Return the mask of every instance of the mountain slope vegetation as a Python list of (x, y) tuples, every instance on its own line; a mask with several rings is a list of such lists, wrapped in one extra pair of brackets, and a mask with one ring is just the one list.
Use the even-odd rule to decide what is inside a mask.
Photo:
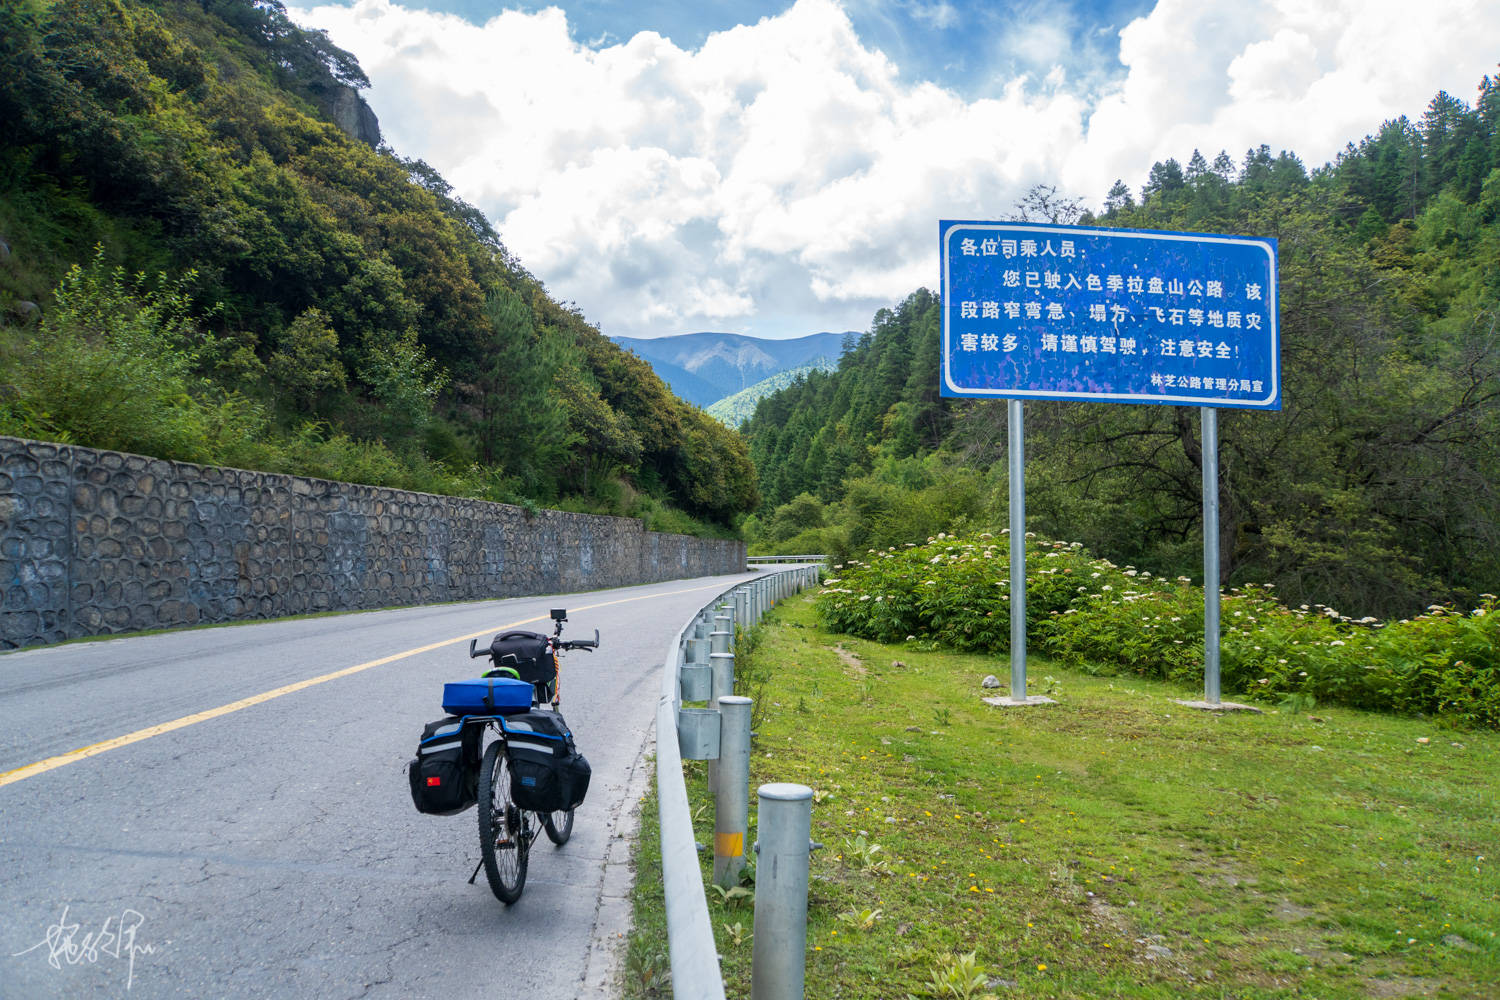
[[(1399, 117), (1312, 172), (1292, 153), (1252, 148), (1238, 164), (1225, 153), (1154, 164), (1139, 197), (1117, 181), (1097, 218), (1052, 188), (1036, 188), (1017, 208), (1022, 220), (1276, 237), (1279, 249), (1284, 410), (1276, 414), (1225, 409), (1220, 416), (1221, 546), (1227, 583), (1273, 583), (1290, 604), (1325, 602), (1349, 613), (1402, 616), (1435, 602), (1473, 604), (1500, 581), (1500, 158), (1499, 75), (1483, 79), (1475, 106), (1440, 92), (1417, 122)], [(760, 404), (746, 427), (765, 502), (748, 529), (761, 548), (846, 554), (920, 539), (947, 528), (1005, 523), (1005, 406), (997, 402), (942, 399), (938, 394), (940, 303), (924, 289), (877, 315), (869, 332), (844, 353), (834, 374), (813, 373)], [(1188, 408), (1033, 402), (1027, 406), (1028, 525), (1154, 572), (1197, 576), (1201, 571), (1201, 454), (1196, 417)]]
[(833, 370), (835, 364), (827, 359), (821, 359), (814, 363), (798, 366), (768, 377), (745, 389), (719, 400), (706, 408), (707, 413), (727, 426), (736, 428), (752, 416), (759, 400), (792, 384), (798, 379), (815, 370), (826, 371)]
[(461, 201), (433, 168), (381, 146), (357, 91), (368, 83), (356, 60), (321, 34), (296, 27), (279, 0), (15, 0), (0, 7), (0, 119), (8, 123), (0, 174), (0, 433), (459, 494), (648, 516), (665, 525), (691, 526), (685, 514), (722, 530), (757, 503), (752, 469), (742, 440), (670, 393), (645, 362), (615, 347), (574, 308), (558, 303), (507, 249), (481, 212)]

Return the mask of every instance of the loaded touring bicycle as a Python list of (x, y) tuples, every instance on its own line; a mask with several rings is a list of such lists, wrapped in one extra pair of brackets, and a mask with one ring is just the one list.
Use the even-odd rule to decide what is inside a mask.
[(452, 816), (477, 804), (481, 859), (469, 881), (473, 884), (482, 866), (494, 894), (507, 905), (514, 903), (523, 892), (531, 844), (542, 831), (559, 847), (571, 837), (575, 809), (584, 799), (590, 779), (589, 763), (577, 750), (559, 710), (558, 653), (571, 650), (593, 651), (600, 644), (597, 629), (592, 640), (561, 640), (566, 610), (552, 609), (553, 635), (511, 630), (497, 635), (485, 649), (470, 641), (470, 658), (488, 657), (491, 665), (479, 678), (444, 684), (443, 710), (449, 715), (426, 725), (408, 770), (412, 798), (419, 812)]

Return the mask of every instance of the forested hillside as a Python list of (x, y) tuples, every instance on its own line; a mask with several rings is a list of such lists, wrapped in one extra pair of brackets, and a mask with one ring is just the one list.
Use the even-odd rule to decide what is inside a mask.
[[(1500, 79), (1485, 77), (1475, 106), (1441, 92), (1417, 121), (1399, 117), (1311, 173), (1294, 154), (1253, 148), (1236, 164), (1226, 153), (1155, 164), (1138, 196), (1117, 181), (1097, 218), (1051, 188), (1038, 188), (1017, 207), (1019, 219), (1275, 237), (1279, 242), (1284, 410), (1278, 413), (1223, 410), (1220, 417), (1222, 550), (1227, 582), (1271, 582), (1292, 605), (1322, 601), (1350, 614), (1409, 614), (1433, 602), (1471, 602), (1500, 582)], [(870, 331), (846, 351), (836, 373), (813, 373), (760, 405), (745, 429), (760, 476), (764, 507), (748, 528), (763, 548), (844, 553), (914, 541), (956, 525), (978, 527), (1005, 523), (1005, 409), (1002, 402), (944, 400), (938, 397), (939, 307), (924, 289), (876, 316)], [(1190, 408), (1033, 402), (1027, 406), (1028, 516), (1037, 528), (1156, 573), (1200, 575), (1201, 481), (1197, 415)]]
[(375, 122), (356, 94), (368, 83), (353, 56), (292, 23), (278, 0), (9, 0), (0, 11), (0, 367), (0, 433), (441, 492), (639, 514), (664, 527), (688, 527), (681, 513), (724, 527), (757, 503), (752, 469), (741, 439), (670, 393), (645, 362), (615, 347), (572, 307), (557, 303), (507, 250), (489, 223), (426, 164), (379, 146)]
[(781, 390), (813, 371), (828, 371), (833, 369), (833, 363), (827, 359), (821, 359), (816, 363), (804, 365), (773, 375), (745, 389), (717, 401), (705, 408), (709, 415), (730, 427), (738, 427), (752, 416), (756, 406), (762, 398)]

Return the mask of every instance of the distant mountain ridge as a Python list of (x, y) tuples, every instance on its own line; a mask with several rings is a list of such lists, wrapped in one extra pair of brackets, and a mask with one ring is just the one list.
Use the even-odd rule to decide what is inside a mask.
[(796, 379), (816, 370), (831, 371), (837, 370), (837, 360), (831, 359), (818, 359), (813, 363), (782, 371), (744, 390), (719, 400), (706, 408), (708, 414), (732, 429), (738, 429), (741, 424), (752, 416), (759, 401), (766, 396), (792, 385)]
[(845, 337), (852, 334), (824, 332), (787, 340), (772, 340), (730, 333), (698, 332), (653, 339), (622, 337), (610, 338), (618, 345), (636, 354), (649, 364), (679, 397), (704, 408), (789, 369), (836, 363)]

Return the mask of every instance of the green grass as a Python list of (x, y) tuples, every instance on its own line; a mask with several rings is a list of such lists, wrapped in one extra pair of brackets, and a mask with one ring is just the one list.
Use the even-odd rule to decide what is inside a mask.
[[(1259, 715), (1202, 713), (1173, 703), (1202, 693), (1152, 681), (1095, 677), (1034, 659), (1027, 666), (1033, 694), (1051, 687), (1057, 706), (1005, 711), (981, 703), (983, 675), (1009, 673), (995, 658), (875, 644), (820, 630), (807, 597), (785, 602), (740, 648), (741, 691), (757, 699), (751, 784), (790, 780), (814, 787), (813, 838), (827, 845), (811, 861), (807, 997), (965, 996), (962, 991), (938, 992), (934, 978), (971, 952), (984, 984), (971, 994), (1011, 997), (1488, 997), (1500, 979), (1500, 881), (1495, 862), (1500, 836), (1494, 774), (1500, 773), (1500, 735), (1445, 730), (1428, 721), (1336, 709)], [(632, 957), (665, 955), (657, 842), (647, 829), (641, 838)], [(754, 926), (749, 907), (730, 908), (709, 893), (729, 996), (749, 996), (750, 936), (735, 945), (724, 925)], [(699, 842), (712, 842), (712, 810), (697, 765), (688, 765)], [(666, 995), (637, 977), (627, 976), (627, 997)]]

